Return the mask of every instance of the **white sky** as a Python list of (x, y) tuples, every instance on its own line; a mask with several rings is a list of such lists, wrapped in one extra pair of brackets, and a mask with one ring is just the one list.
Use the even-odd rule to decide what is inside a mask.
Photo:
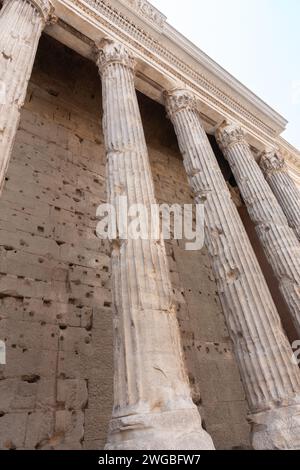
[(166, 15), (170, 24), (183, 34), (225, 69), (289, 121), (287, 129), (282, 136), (300, 150), (300, 0), (150, 0), (160, 11)]

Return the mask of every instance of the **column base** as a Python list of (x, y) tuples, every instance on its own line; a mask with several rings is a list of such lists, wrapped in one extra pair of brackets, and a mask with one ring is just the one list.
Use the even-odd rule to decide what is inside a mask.
[(255, 414), (250, 417), (252, 425), (252, 445), (255, 450), (300, 450), (300, 404), (296, 405), (292, 405), (275, 409), (260, 413)]
[(157, 413), (139, 414), (117, 418), (112, 418), (109, 428), (108, 440), (105, 450), (214, 450), (214, 446), (211, 438), (207, 432), (203, 430), (200, 416), (196, 408), (194, 409), (188, 409)]

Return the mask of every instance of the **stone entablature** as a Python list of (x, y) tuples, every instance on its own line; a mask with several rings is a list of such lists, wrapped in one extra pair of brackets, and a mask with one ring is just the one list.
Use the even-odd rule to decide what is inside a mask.
[(161, 31), (165, 24), (167, 19), (165, 15), (164, 15), (156, 8), (149, 2), (146, 0), (120, 0), (122, 3), (130, 8), (137, 14), (143, 17), (146, 21), (150, 22), (151, 26), (156, 28)]
[[(82, 40), (82, 35), (93, 41), (109, 35), (120, 41), (132, 50), (138, 58), (136, 86), (141, 91), (162, 104), (162, 92), (174, 82), (183, 84), (194, 92), (198, 103), (198, 109), (205, 118), (206, 132), (212, 132), (226, 117), (237, 121), (244, 127), (250, 144), (262, 151), (267, 146), (274, 146), (277, 139), (287, 124), (286, 120), (282, 117), (236, 80), (173, 28), (162, 17), (158, 22), (159, 30), (152, 20), (157, 13), (156, 9), (148, 7), (149, 2), (135, 2), (128, 0), (54, 0), (56, 12), (61, 21), (49, 34), (59, 39), (82, 54), (84, 50), (87, 57), (91, 57), (91, 47), (87, 45), (88, 41), (83, 45), (78, 43), (78, 39)], [(64, 28), (74, 28), (71, 33), (64, 34)], [(141, 5), (133, 13), (133, 3)]]
[[(269, 147), (278, 146), (286, 160), (291, 174), (298, 185), (300, 185), (300, 153), (279, 136), (285, 128), (287, 121), (229, 74), (205, 54), (168, 24), (165, 16), (146, 0), (52, 0), (56, 14), (60, 20), (55, 28), (45, 30), (51, 35), (83, 55), (92, 57), (92, 42), (108, 33), (132, 48), (139, 58), (137, 69), (136, 87), (150, 97), (162, 102), (162, 92), (168, 81), (182, 81), (186, 86), (191, 88), (198, 99), (198, 106), (207, 126), (206, 131), (210, 132), (226, 118), (238, 121), (245, 129), (249, 143), (260, 150), (264, 150), (265, 146)], [(32, 0), (32, 2), (41, 5), (41, 10), (45, 11), (46, 0)]]
[[(240, 369), (251, 414), (253, 448), (258, 449), (300, 449), (300, 378), (298, 366), (291, 360), (292, 350), (283, 330), (277, 310), (242, 221), (236, 209), (202, 121), (208, 124), (230, 166), (261, 244), (272, 267), (296, 330), (300, 331), (299, 309), (300, 251), (298, 228), (299, 192), (285, 169), (286, 155), (299, 155), (279, 137), (281, 130), (275, 128), (283, 119), (236, 82), (238, 100), (218, 87), (218, 77), (210, 81), (213, 68), (222, 70), (210, 60), (211, 71), (203, 75), (183, 61), (180, 53), (173, 55), (175, 44), (165, 32), (170, 28), (165, 21), (162, 29), (165, 40), (160, 42), (149, 29), (153, 12), (148, 2), (137, 2), (136, 8), (146, 5), (147, 28), (142, 28), (111, 7), (112, 0), (108, 3), (95, 0), (58, 0), (53, 3), (60, 21), (52, 30), (52, 35), (76, 50), (81, 40), (98, 66), (102, 81), (103, 128), (109, 200), (117, 208), (120, 191), (133, 203), (142, 202), (147, 208), (156, 201), (143, 123), (136, 94), (136, 75), (142, 91), (150, 93), (157, 89), (156, 100), (165, 102), (166, 110), (173, 124), (189, 182), (197, 203), (203, 202), (206, 212), (205, 227), (207, 247), (211, 257), (218, 291)], [(113, 301), (115, 352), (114, 410), (110, 426), (107, 449), (211, 449), (214, 445), (205, 431), (190, 392), (181, 346), (175, 304), (164, 242), (149, 238), (118, 241), (112, 245)], [(40, 0), (6, 0), (0, 14), (2, 82), (5, 88), (5, 99), (1, 107), (1, 146), (0, 188), (3, 185), (40, 37), (48, 20), (51, 2)], [(248, 109), (242, 104), (248, 92)], [(95, 20), (88, 22), (90, 12)], [(112, 17), (104, 19), (109, 10)], [(260, 118), (269, 109), (264, 120)], [(265, 153), (258, 154), (262, 146)]]

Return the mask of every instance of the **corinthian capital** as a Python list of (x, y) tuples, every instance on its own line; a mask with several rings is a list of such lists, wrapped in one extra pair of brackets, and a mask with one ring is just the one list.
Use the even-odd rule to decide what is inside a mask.
[(165, 91), (164, 95), (166, 107), (169, 117), (172, 118), (172, 115), (183, 109), (196, 110), (196, 100), (193, 94), (189, 90), (178, 88), (169, 91)]
[(285, 161), (283, 157), (279, 152), (275, 151), (266, 151), (262, 153), (259, 164), (263, 172), (266, 176), (276, 173), (282, 172), (286, 172), (287, 171), (287, 167)]
[(236, 123), (224, 121), (221, 125), (216, 131), (215, 136), (218, 143), (221, 148), (225, 151), (233, 145), (238, 143), (247, 144), (245, 137), (245, 133), (241, 127)]
[(135, 60), (133, 56), (129, 50), (122, 44), (113, 40), (108, 38), (103, 38), (100, 42), (95, 44), (96, 48), (97, 60), (97, 64), (99, 68), (101, 74), (109, 64), (116, 63), (123, 65), (129, 69), (133, 70), (135, 66)]
[(53, 21), (54, 15), (54, 8), (50, 0), (29, 0), (29, 1), (42, 17), (42, 18), (46, 23), (51, 22)]

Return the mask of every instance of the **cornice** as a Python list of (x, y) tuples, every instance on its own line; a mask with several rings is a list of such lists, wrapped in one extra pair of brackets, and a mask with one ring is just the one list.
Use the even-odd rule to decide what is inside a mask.
[(141, 17), (155, 29), (161, 32), (165, 25), (167, 19), (165, 15), (164, 15), (147, 0), (119, 0), (120, 2), (133, 11), (133, 13)]
[[(216, 125), (225, 118), (231, 118), (241, 123), (248, 133), (256, 138), (260, 135), (264, 144), (271, 143), (283, 129), (286, 121), (269, 108), (270, 112), (266, 112), (265, 105), (256, 97), (257, 101), (254, 111), (250, 112), (253, 105), (244, 95), (242, 99), (250, 105), (246, 107), (235, 98), (218, 87), (201, 72), (202, 64), (196, 69), (185, 62), (176, 54), (163, 44), (162, 37), (143, 21), (138, 23), (134, 21), (132, 10), (126, 9), (127, 14), (124, 13), (124, 4), (119, 0), (56, 0), (54, 4), (68, 6), (70, 10), (74, 10), (74, 15), (81, 15), (83, 20), (90, 21), (98, 25), (99, 29), (103, 28), (105, 35), (109, 33), (116, 39), (122, 41), (128, 46), (139, 56), (140, 60), (163, 73), (171, 79), (188, 87), (194, 92), (199, 102), (219, 116), (216, 120)], [(217, 70), (221, 71), (224, 79), (231, 76), (220, 68), (203, 53), (194, 47), (202, 57), (206, 59), (206, 68), (209, 61), (216, 69), (210, 68), (216, 77)], [(166, 22), (162, 30), (164, 35), (174, 31)], [(192, 45), (186, 39), (185, 46), (181, 48), (181, 55), (187, 48), (187, 44)], [(116, 5), (123, 5), (123, 11), (116, 9)], [(279, 118), (275, 121), (272, 117), (273, 112)], [(258, 115), (266, 116), (262, 120)], [(256, 95), (251, 95), (254, 101)], [(177, 47), (174, 40), (173, 41), (174, 47)], [(235, 80), (231, 78), (231, 84)], [(193, 54), (190, 49), (189, 55)], [(255, 114), (259, 107), (260, 111)], [(78, 17), (75, 22), (78, 23)], [(279, 128), (279, 120), (281, 127)]]
[[(169, 24), (166, 24), (164, 28), (164, 35), (171, 39), (172, 41), (188, 54), (192, 57), (217, 79), (225, 84), (226, 88), (229, 87), (240, 95), (240, 97), (244, 99), (267, 116), (272, 119), (279, 133), (283, 131), (287, 124), (287, 120), (278, 113), (241, 83), (190, 41)], [(226, 96), (228, 94), (223, 91)], [(232, 99), (236, 101), (233, 97)]]
[[(196, 97), (199, 112), (207, 124), (207, 131), (212, 133), (224, 120), (235, 121), (245, 130), (249, 144), (260, 152), (267, 148), (284, 147), (287, 164), (300, 172), (300, 158), (298, 150), (286, 149), (286, 144), (283, 145), (279, 136), (286, 126), (286, 120), (228, 73), (188, 40), (168, 24), (164, 16), (146, 0), (52, 0), (60, 18), (59, 25), (68, 33), (67, 45), (73, 46), (69, 38), (74, 37), (76, 44), (74, 48), (88, 57), (92, 57), (90, 44), (106, 36), (121, 42), (130, 50), (137, 59), (136, 76), (136, 84), (138, 88), (152, 98), (163, 104), (163, 91), (172, 88), (175, 83), (190, 90)], [(61, 30), (56, 32), (59, 40), (63, 37)]]

